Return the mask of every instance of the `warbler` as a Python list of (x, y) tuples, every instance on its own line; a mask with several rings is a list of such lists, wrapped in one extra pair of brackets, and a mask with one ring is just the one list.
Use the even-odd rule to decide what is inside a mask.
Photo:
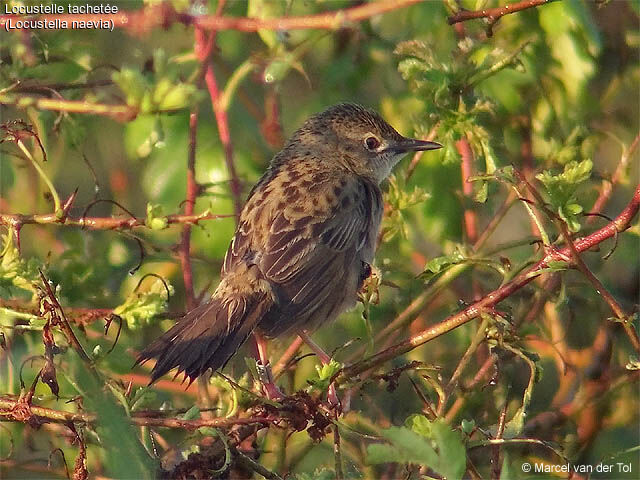
[[(439, 143), (408, 138), (401, 135), (376, 112), (355, 104), (343, 102), (311, 117), (292, 136), (281, 151), (274, 156), (267, 171), (252, 189), (241, 213), (236, 231), (225, 257), (219, 285), (207, 301), (190, 311), (163, 335), (141, 352), (136, 363), (157, 359), (151, 374), (152, 382), (174, 368), (192, 381), (209, 369), (220, 370), (252, 333), (256, 334), (262, 363), (268, 362), (261, 339), (297, 333), (327, 362), (328, 357), (309, 338), (307, 333), (334, 319), (356, 304), (358, 290), (370, 273), (383, 212), (383, 199), (379, 185), (406, 153), (442, 148)], [(270, 396), (277, 396), (279, 391), (266, 389)]]

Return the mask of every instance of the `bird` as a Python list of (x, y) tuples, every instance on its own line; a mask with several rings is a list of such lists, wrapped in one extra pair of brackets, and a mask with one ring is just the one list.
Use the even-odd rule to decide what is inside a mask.
[[(441, 148), (440, 143), (403, 137), (375, 111), (353, 103), (340, 103), (308, 118), (273, 158), (267, 170), (251, 190), (241, 212), (236, 230), (224, 258), (219, 285), (207, 301), (187, 312), (176, 324), (139, 354), (136, 365), (156, 358), (151, 374), (151, 384), (174, 368), (191, 382), (209, 370), (220, 371), (252, 334), (256, 336), (261, 365), (267, 365), (265, 340), (297, 333), (326, 363), (329, 358), (310, 338), (309, 333), (335, 319), (343, 312), (355, 306), (358, 292), (370, 273), (383, 214), (383, 197), (380, 185), (390, 174), (391, 170), (407, 153)], [(268, 372), (264, 381), (267, 397), (277, 397), (281, 395)]]

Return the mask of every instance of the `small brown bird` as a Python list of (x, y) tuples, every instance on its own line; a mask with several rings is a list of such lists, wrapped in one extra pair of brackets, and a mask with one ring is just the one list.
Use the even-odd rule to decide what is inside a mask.
[[(370, 272), (383, 211), (382, 194), (378, 185), (407, 152), (438, 149), (441, 144), (403, 137), (377, 113), (355, 104), (339, 104), (309, 118), (273, 159), (267, 171), (253, 188), (241, 214), (238, 226), (225, 257), (220, 284), (208, 301), (190, 311), (174, 326), (141, 353), (136, 363), (157, 358), (152, 374), (152, 383), (175, 367), (192, 381), (209, 369), (220, 370), (252, 333), (269, 338), (297, 332), (326, 361), (328, 357), (308, 338), (307, 332), (335, 318), (356, 303), (358, 291)], [(258, 341), (261, 362), (266, 365), (266, 354)], [(278, 391), (265, 389), (270, 396), (276, 396)]]

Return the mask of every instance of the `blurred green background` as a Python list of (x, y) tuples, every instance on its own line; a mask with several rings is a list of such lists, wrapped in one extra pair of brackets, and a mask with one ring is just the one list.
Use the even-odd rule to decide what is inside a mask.
[[(543, 171), (555, 176), (578, 165), (587, 171), (584, 179), (560, 178), (562, 193), (536, 182), (551, 207), (581, 236), (608, 222), (584, 218), (639, 132), (639, 2), (562, 0), (503, 17), (489, 36), (483, 19), (452, 26), (446, 20), (459, 5), (472, 9), (504, 5), (503, 1), (426, 1), (335, 30), (219, 31), (211, 61), (219, 84), (228, 96), (228, 116), (235, 163), (245, 196), (284, 141), (308, 116), (343, 100), (374, 107), (402, 134), (435, 138), (444, 149), (401, 162), (385, 189), (388, 206), (376, 263), (383, 277), (378, 305), (359, 306), (313, 337), (342, 363), (379, 350), (391, 339), (374, 337), (424, 291), (434, 293), (424, 307), (389, 335), (395, 342), (441, 320), (509, 280), (521, 268), (540, 258), (529, 216), (520, 201), (512, 206), (479, 252), (472, 253), (462, 213), (472, 210), (481, 233), (506, 199), (510, 187), (491, 180), (474, 181), (472, 196), (463, 195), (458, 141), (465, 138), (474, 153), (473, 175), (492, 175), (513, 164), (531, 179)], [(113, 200), (149, 222), (182, 211), (185, 198), (190, 109), (199, 111), (195, 175), (203, 188), (195, 212), (234, 213), (223, 149), (208, 92), (197, 80), (200, 65), (194, 54), (194, 27), (174, 24), (139, 35), (123, 30), (27, 31), (0, 36), (0, 122), (22, 120), (33, 127), (47, 155), (47, 163), (32, 137), (24, 142), (63, 200), (78, 189), (70, 217), (127, 215), (111, 203), (99, 202), (84, 211), (96, 198)], [(28, 356), (42, 354), (41, 321), (25, 312), (37, 308), (37, 266), (57, 285), (61, 304), (72, 309), (120, 308), (124, 329), (113, 352), (106, 354), (115, 337), (115, 324), (106, 337), (100, 319), (85, 326), (79, 336), (87, 349), (124, 399), (99, 394), (71, 349), (57, 355), (59, 399), (42, 383), (36, 388), (36, 403), (65, 411), (67, 400), (82, 394), (85, 408), (104, 416), (104, 426), (85, 430), (90, 474), (121, 478), (151, 477), (155, 462), (148, 432), (127, 425), (129, 409), (191, 408), (196, 394), (165, 386), (142, 391), (148, 369), (131, 370), (134, 353), (171, 325), (185, 306), (182, 272), (176, 253), (182, 227), (138, 228), (131, 232), (95, 231), (60, 225), (24, 225), (18, 257), (13, 230), (3, 227), (3, 256), (0, 260), (0, 325), (8, 347), (0, 352), (0, 394), (20, 394), (19, 367)], [(498, 307), (511, 328), (491, 319), (502, 341), (537, 355), (537, 381), (525, 419), (518, 417), (531, 371), (520, 357), (501, 350), (498, 370), (469, 391), (457, 389), (448, 397), (446, 412), (459, 397), (465, 402), (447, 421), (466, 446), (450, 460), (474, 465), (479, 476), (491, 478), (490, 448), (470, 446), (496, 427), (502, 407), (510, 418), (529, 422), (517, 434), (547, 442), (576, 464), (632, 462), (632, 473), (593, 474), (593, 478), (637, 478), (639, 474), (638, 388), (632, 349), (621, 328), (607, 327), (611, 311), (579, 272), (563, 271), (560, 283), (532, 322), (520, 325), (543, 291), (542, 282), (526, 287)], [(415, 360), (438, 369), (401, 375), (396, 391), (387, 392), (384, 381), (372, 380), (356, 391), (343, 422), (345, 475), (356, 478), (419, 478), (420, 469), (369, 460), (371, 437), (425, 409), (411, 382), (434, 404), (439, 396), (435, 386), (447, 383), (481, 323), (472, 322), (386, 365), (381, 371)], [(38, 429), (5, 422), (0, 437), (0, 472), (4, 478), (42, 477), (51, 449), (62, 448), (70, 468), (78, 450), (51, 425)], [(257, 439), (260, 463), (282, 474), (290, 471), (303, 478), (335, 478), (331, 436), (316, 445), (304, 431), (289, 436), (274, 428)], [(0, 213), (52, 213), (54, 206), (45, 182), (5, 130), (0, 152)], [(602, 261), (612, 242), (584, 256), (589, 267), (629, 313), (638, 305), (638, 223), (618, 238), (614, 254)], [(235, 229), (233, 217), (204, 221), (193, 227), (192, 258), (196, 293), (217, 285), (222, 258)], [(355, 6), (361, 1), (227, 1), (223, 15), (273, 17), (311, 14)], [(100, 115), (59, 112), (16, 103), (24, 97), (86, 101), (90, 104), (127, 105), (136, 115), (122, 122)], [(504, 445), (502, 478), (530, 478), (519, 469), (522, 462), (564, 463), (545, 446)], [(614, 217), (630, 199), (638, 176), (638, 153), (632, 153), (602, 213)], [(479, 261), (454, 273), (440, 290), (439, 275), (421, 275), (434, 257), (450, 261), (458, 251)], [(203, 435), (161, 429), (160, 453), (170, 450), (180, 457), (197, 448)], [(315, 374), (315, 358), (304, 358), (281, 381), (288, 393), (306, 387)], [(215, 13), (216, 3), (170, 2), (177, 11)], [(245, 381), (247, 348), (225, 370), (233, 379)], [(468, 383), (488, 355), (486, 345), (477, 350), (461, 380)], [(167, 305), (164, 286), (153, 276), (135, 288), (147, 272), (162, 276), (174, 291)], [(41, 366), (38, 361), (25, 364), (22, 374), (28, 387)], [(603, 334), (610, 340), (610, 356), (594, 363)], [(127, 11), (150, 7), (159, 2), (112, 2)], [(564, 415), (548, 426), (529, 423), (554, 411)], [(417, 428), (443, 457), (445, 441)], [(283, 338), (271, 346), (274, 362), (291, 342)], [(210, 388), (221, 388), (221, 408), (227, 408), (229, 393), (218, 382)], [(55, 477), (63, 470), (56, 456), (48, 476)], [(463, 419), (479, 428), (468, 436)], [(546, 220), (553, 241), (560, 233)], [(448, 475), (430, 464), (436, 475)]]

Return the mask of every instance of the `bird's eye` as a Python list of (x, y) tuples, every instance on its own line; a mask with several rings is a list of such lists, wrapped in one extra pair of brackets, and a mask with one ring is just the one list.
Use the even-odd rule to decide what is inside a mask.
[(376, 149), (380, 146), (380, 142), (376, 137), (372, 136), (369, 136), (365, 138), (365, 145), (368, 150), (372, 151)]

